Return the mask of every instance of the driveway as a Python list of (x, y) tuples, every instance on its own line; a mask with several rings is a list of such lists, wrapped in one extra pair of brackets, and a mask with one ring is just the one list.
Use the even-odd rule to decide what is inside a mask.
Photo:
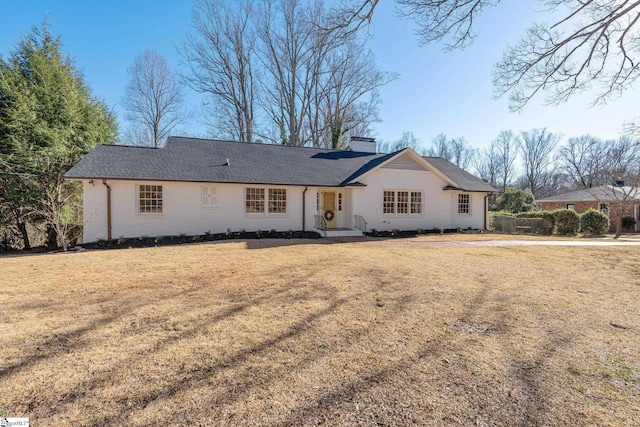
[(334, 239), (338, 241), (343, 241), (360, 242), (368, 245), (391, 246), (428, 247), (503, 247), (526, 246), (636, 246), (640, 247), (640, 239), (594, 240), (578, 238), (574, 240), (520, 240), (516, 239), (502, 240), (453, 241), (433, 241), (427, 240), (423, 241), (410, 239), (388, 239), (352, 238), (348, 240)]

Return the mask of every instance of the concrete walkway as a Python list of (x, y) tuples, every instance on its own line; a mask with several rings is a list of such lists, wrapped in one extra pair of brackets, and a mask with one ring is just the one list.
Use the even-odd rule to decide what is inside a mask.
[(507, 247), (530, 246), (636, 246), (640, 247), (640, 241), (636, 239), (598, 240), (583, 240), (579, 239), (573, 240), (495, 240), (473, 241), (449, 241), (445, 242), (433, 241), (416, 241), (399, 239), (361, 240), (349, 240), (353, 242), (359, 241), (364, 244), (372, 245), (389, 246), (431, 247)]

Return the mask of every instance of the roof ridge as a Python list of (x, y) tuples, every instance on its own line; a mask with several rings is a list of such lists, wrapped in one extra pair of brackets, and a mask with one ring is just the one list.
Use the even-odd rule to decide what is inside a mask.
[[(242, 144), (264, 146), (277, 147), (288, 148), (311, 149), (320, 151), (331, 152), (340, 152), (351, 151), (353, 150), (332, 149), (328, 148), (312, 147), (307, 146), (287, 145), (281, 144), (263, 143), (243, 141), (237, 141), (221, 139), (216, 139), (195, 137), (177, 136), (171, 136), (167, 138), (167, 142), (171, 137), (171, 139), (193, 139), (201, 141), (229, 143), (238, 144)], [(387, 154), (385, 153), (369, 153), (372, 154)]]
[(132, 148), (147, 149), (158, 150), (162, 148), (163, 147), (155, 147), (138, 145), (124, 144), (98, 144), (98, 146), (113, 147)]

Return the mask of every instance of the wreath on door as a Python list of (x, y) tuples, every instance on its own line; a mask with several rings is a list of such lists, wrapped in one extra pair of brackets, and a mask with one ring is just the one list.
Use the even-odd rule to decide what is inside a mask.
[(326, 221), (330, 221), (334, 218), (335, 214), (334, 211), (330, 210), (328, 210), (324, 212), (324, 217)]

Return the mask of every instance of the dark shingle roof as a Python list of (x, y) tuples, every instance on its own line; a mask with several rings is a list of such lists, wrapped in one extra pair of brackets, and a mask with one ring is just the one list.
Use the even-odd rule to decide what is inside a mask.
[(429, 163), (457, 184), (458, 188), (468, 191), (489, 192), (497, 192), (498, 190), (482, 180), (457, 166), (444, 158), (438, 157), (431, 157), (423, 156)]
[(610, 185), (602, 185), (602, 186), (585, 189), (582, 189), (560, 194), (537, 200), (537, 202), (572, 202), (595, 201), (604, 201), (602, 202), (622, 200), (626, 193), (626, 198), (640, 200), (640, 191), (633, 187), (626, 186), (621, 188)]
[[(169, 137), (164, 149), (111, 145), (100, 145), (95, 148), (64, 175), (69, 179), (92, 178), (176, 181), (244, 183), (265, 184), (327, 186), (357, 185), (357, 178), (400, 153), (383, 154), (263, 144), (259, 144), (177, 137)], [(457, 177), (467, 177), (461, 182), (451, 178), (461, 186), (480, 180), (452, 165), (446, 165), (446, 170), (441, 171), (446, 175), (452, 174)], [(439, 170), (440, 165), (430, 157), (429, 162)], [(481, 191), (470, 187), (469, 191)]]

